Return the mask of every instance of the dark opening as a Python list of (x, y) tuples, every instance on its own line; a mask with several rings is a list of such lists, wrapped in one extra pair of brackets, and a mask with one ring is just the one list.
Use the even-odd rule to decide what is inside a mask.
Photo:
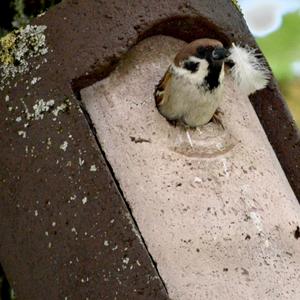
[(0, 264), (0, 299), (3, 300), (16, 300), (16, 299), (8, 281), (3, 270), (2, 266)]

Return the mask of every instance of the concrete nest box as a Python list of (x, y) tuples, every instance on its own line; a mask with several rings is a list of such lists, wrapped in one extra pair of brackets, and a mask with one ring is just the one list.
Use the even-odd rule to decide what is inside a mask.
[[(221, 105), (225, 131), (211, 124), (191, 133), (193, 147), (187, 142), (184, 129), (170, 125), (157, 111), (153, 95), (154, 88), (177, 52), (186, 43), (202, 37), (216, 38), (229, 46), (232, 42), (257, 47), (247, 28), (240, 12), (232, 2), (190, 1), (136, 1), (129, 6), (123, 1), (69, 1), (57, 5), (24, 31), (19, 32), (6, 41), (5, 64), (13, 63), (14, 73), (2, 73), (0, 111), (1, 162), (0, 255), (1, 264), (19, 299), (271, 299), (278, 298), (297, 299), (300, 294), (298, 282), (299, 264), (299, 240), (300, 152), (299, 135), (273, 78), (265, 89), (248, 98), (242, 96), (234, 89), (231, 80), (225, 79), (229, 91)], [(24, 60), (20, 70), (14, 63), (19, 56), (15, 50), (21, 34), (28, 34), (32, 41), (40, 41), (37, 52), (23, 51)]]

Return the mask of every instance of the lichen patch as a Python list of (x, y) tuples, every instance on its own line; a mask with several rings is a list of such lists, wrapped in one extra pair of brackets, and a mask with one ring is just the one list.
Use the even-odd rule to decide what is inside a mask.
[(65, 141), (60, 145), (60, 149), (64, 151), (66, 151), (66, 150), (68, 146), (68, 142), (66, 141)]
[(47, 27), (43, 25), (38, 26), (36, 25), (27, 25), (26, 27), (15, 30), (0, 39), (0, 89), (3, 89), (8, 80), (15, 77), (18, 74), (23, 74), (29, 70), (29, 59), (37, 56), (45, 55), (48, 51), (46, 44), (46, 38), (44, 32)]
[[(37, 99), (32, 107), (32, 109), (28, 106), (22, 98), (20, 100), (23, 106), (23, 113), (25, 114), (25, 118), (27, 121), (42, 120), (43, 120), (46, 113), (52, 113), (52, 115), (54, 115), (53, 121), (56, 121), (58, 116), (60, 113), (64, 113), (69, 111), (71, 107), (71, 103), (69, 99), (68, 98), (64, 99), (62, 103), (57, 106), (55, 106), (55, 102), (53, 99), (47, 100), (41, 99)], [(12, 107), (9, 111), (13, 111)], [(29, 124), (28, 122), (26, 128)]]
[(41, 77), (33, 77), (33, 79), (31, 81), (31, 85), (35, 85), (37, 82), (41, 80)]
[(91, 165), (90, 170), (92, 172), (96, 172), (97, 170), (96, 166), (95, 165)]
[(71, 103), (69, 99), (67, 98), (66, 98), (63, 103), (58, 106), (54, 109), (53, 108), (52, 114), (56, 117), (60, 114), (58, 113), (63, 113), (69, 111), (70, 109)]
[(82, 199), (82, 203), (85, 205), (86, 204), (88, 200), (87, 197), (85, 197)]
[(18, 135), (22, 137), (22, 138), (26, 138), (27, 134), (26, 135), (26, 131), (20, 130), (19, 132), (18, 130)]
[(38, 100), (37, 100), (36, 104), (33, 107), (34, 112), (30, 117), (36, 120), (40, 120), (43, 119), (45, 113), (49, 111), (54, 105), (54, 100), (45, 101), (42, 99)]

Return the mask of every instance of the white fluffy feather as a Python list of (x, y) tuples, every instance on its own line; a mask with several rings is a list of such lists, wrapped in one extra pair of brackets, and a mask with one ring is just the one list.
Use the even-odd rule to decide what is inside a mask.
[(229, 60), (233, 60), (234, 64), (231, 70), (231, 74), (233, 78), (236, 85), (240, 91), (248, 96), (258, 90), (265, 88), (268, 83), (270, 77), (270, 73), (263, 61), (259, 58), (255, 52), (255, 49), (248, 49), (237, 46), (233, 44), (230, 49), (230, 53)]

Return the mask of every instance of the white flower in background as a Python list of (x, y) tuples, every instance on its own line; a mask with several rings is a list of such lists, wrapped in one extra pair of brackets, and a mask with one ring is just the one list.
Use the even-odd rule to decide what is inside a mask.
[(239, 3), (242, 9), (244, 16), (249, 27), (253, 35), (259, 37), (263, 37), (280, 28), (282, 23), (282, 19), (285, 14), (297, 11), (300, 7), (300, 0), (240, 0)]
[(295, 76), (300, 77), (300, 61), (297, 61), (293, 63), (292, 66), (292, 70)]

